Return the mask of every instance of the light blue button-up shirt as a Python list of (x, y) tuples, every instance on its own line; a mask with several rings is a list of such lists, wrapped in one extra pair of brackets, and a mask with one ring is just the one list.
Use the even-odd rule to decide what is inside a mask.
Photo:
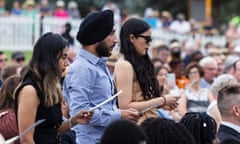
[[(76, 114), (82, 110), (87, 110), (95, 106), (110, 97), (114, 94), (114, 85), (110, 74), (106, 66), (106, 59), (97, 57), (84, 49), (80, 49), (78, 57), (75, 60), (71, 65), (69, 69), (68, 73), (65, 78), (63, 86), (63, 94), (66, 101), (69, 106), (70, 110), (70, 115), (72, 116)], [(107, 103), (96, 110), (94, 112), (92, 119), (89, 124), (85, 125), (78, 125), (73, 128), (76, 133), (76, 142), (79, 144), (94, 144), (99, 143), (101, 137), (103, 133), (105, 128), (113, 121), (121, 118), (120, 110), (116, 106), (116, 99)]]
[(208, 90), (211, 86), (211, 83), (209, 83), (203, 78), (201, 78), (200, 81), (200, 87), (203, 88), (208, 88)]

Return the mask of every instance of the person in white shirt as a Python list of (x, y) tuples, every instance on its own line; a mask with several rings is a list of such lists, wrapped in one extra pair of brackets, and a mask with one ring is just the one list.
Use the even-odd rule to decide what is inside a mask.
[(185, 20), (185, 16), (182, 14), (178, 14), (177, 16), (177, 20), (173, 21), (173, 22), (170, 26), (170, 30), (176, 32), (176, 33), (185, 34), (190, 32), (191, 30), (191, 28), (189, 22)]

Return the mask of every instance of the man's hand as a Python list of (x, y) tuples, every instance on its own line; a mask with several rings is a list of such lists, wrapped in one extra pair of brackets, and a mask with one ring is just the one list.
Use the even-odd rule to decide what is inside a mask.
[(85, 110), (80, 111), (77, 115), (76, 114), (73, 118), (72, 117), (73, 125), (78, 124), (88, 124), (90, 121), (93, 115), (93, 112), (89, 112)]

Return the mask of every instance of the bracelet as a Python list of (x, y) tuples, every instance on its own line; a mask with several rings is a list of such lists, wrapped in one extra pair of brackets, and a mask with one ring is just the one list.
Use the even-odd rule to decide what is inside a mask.
[(69, 128), (72, 128), (74, 126), (73, 117), (72, 117), (68, 120), (69, 122)]
[(166, 98), (167, 97), (163, 96), (163, 102), (162, 106), (165, 106), (166, 104)]

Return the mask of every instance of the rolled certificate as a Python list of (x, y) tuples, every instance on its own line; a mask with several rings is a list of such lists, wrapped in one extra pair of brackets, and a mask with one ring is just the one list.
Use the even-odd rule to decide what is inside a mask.
[(122, 93), (122, 90), (119, 90), (116, 94), (111, 97), (110, 97), (104, 101), (97, 105), (89, 109), (88, 111), (91, 112), (95, 110), (108, 102), (112, 100), (118, 96)]
[(4, 144), (12, 144), (12, 143), (20, 138), (28, 132), (33, 128), (42, 123), (46, 120), (44, 119), (40, 119), (42, 120), (39, 120), (32, 125), (17, 136), (11, 138), (7, 140), (6, 140)]
[(160, 104), (155, 104), (139, 112), (139, 116), (141, 116), (146, 112), (151, 110), (160, 106)]

